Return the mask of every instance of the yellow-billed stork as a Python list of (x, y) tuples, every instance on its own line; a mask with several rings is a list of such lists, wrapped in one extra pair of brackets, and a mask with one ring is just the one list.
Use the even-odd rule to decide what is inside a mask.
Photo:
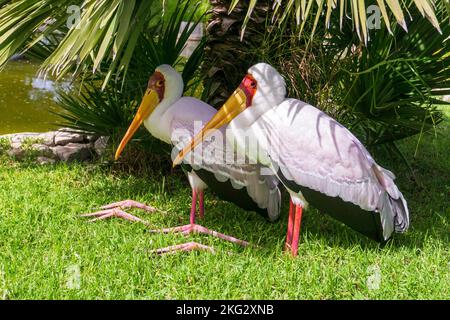
[[(239, 86), (216, 114), (181, 152), (174, 161), (175, 166), (192, 150), (215, 129), (228, 124), (227, 138), (232, 139), (236, 148), (246, 153), (249, 160), (270, 168), (290, 194), (290, 204), (288, 226), (285, 248), (295, 256), (298, 252), (298, 245), (302, 212), (307, 203), (343, 222), (352, 228), (373, 239), (382, 242), (387, 241), (394, 232), (405, 232), (409, 225), (409, 214), (406, 201), (394, 182), (394, 174), (378, 165), (363, 145), (348, 129), (320, 110), (300, 100), (286, 98), (286, 89), (283, 77), (271, 65), (260, 63), (251, 67)], [(248, 148), (247, 141), (257, 141), (258, 148)]]
[[(280, 200), (281, 196), (277, 181), (270, 177), (261, 175), (261, 166), (245, 164), (238, 165), (224, 161), (216, 162), (203, 159), (198, 165), (186, 163), (183, 167), (192, 189), (192, 201), (189, 224), (183, 226), (158, 230), (152, 230), (152, 232), (178, 232), (186, 235), (195, 232), (209, 234), (245, 246), (247, 242), (208, 229), (195, 223), (197, 197), (199, 201), (199, 216), (203, 217), (204, 209), (203, 192), (208, 185), (220, 198), (234, 203), (245, 210), (258, 212), (270, 220), (274, 220), (278, 218), (280, 210)], [(211, 106), (197, 99), (190, 97), (182, 97), (183, 89), (183, 81), (180, 74), (169, 65), (160, 65), (155, 71), (148, 81), (148, 86), (141, 103), (133, 120), (119, 145), (115, 155), (115, 160), (119, 157), (126, 145), (142, 123), (153, 136), (169, 144), (177, 144), (179, 149), (174, 148), (174, 157), (183, 145), (181, 139), (187, 142), (200, 130), (202, 126), (212, 118), (217, 111)], [(101, 211), (82, 215), (96, 218), (91, 221), (117, 216), (132, 221), (147, 222), (122, 210), (133, 207), (152, 212), (157, 210), (150, 206), (131, 200), (125, 200), (101, 207)], [(206, 249), (211, 251), (212, 248), (193, 242), (185, 244), (159, 249), (157, 253), (165, 253), (180, 250)], [(228, 150), (232, 153), (224, 156), (234, 157), (234, 150)], [(199, 157), (207, 157), (200, 153)], [(195, 126), (196, 120), (200, 125)]]

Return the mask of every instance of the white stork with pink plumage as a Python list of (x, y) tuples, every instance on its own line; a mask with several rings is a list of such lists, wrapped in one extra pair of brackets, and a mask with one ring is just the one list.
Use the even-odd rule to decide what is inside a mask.
[[(393, 233), (407, 231), (409, 224), (409, 214), (406, 201), (394, 182), (395, 176), (389, 171), (379, 166), (359, 140), (347, 129), (335, 120), (318, 109), (300, 100), (286, 98), (286, 89), (283, 77), (271, 65), (260, 63), (251, 67), (239, 86), (223, 106), (185, 148), (178, 155), (173, 164), (179, 164), (183, 158), (215, 130), (228, 125), (227, 139), (231, 139), (230, 145), (245, 153), (249, 160), (269, 168), (290, 193), (290, 204), (286, 247), (293, 255), (297, 255), (302, 212), (307, 203), (343, 222), (352, 228), (377, 241), (384, 242), (391, 238)], [(254, 140), (258, 142), (258, 148), (248, 148), (247, 140)]]
[[(234, 203), (245, 210), (257, 212), (272, 221), (278, 218), (280, 211), (280, 202), (281, 196), (277, 181), (271, 177), (261, 175), (261, 166), (257, 164), (234, 164), (223, 161), (218, 162), (212, 161), (204, 161), (198, 165), (185, 164), (183, 168), (188, 178), (192, 191), (192, 200), (189, 224), (181, 226), (151, 231), (164, 233), (173, 232), (181, 233), (185, 235), (192, 233), (202, 233), (212, 235), (237, 244), (247, 246), (247, 242), (206, 228), (196, 223), (197, 201), (199, 208), (199, 216), (203, 218), (204, 208), (203, 191), (209, 186), (220, 198)], [(190, 97), (182, 97), (183, 89), (183, 81), (181, 75), (169, 65), (162, 65), (157, 68), (149, 80), (147, 89), (135, 116), (123, 138), (115, 154), (115, 160), (119, 157), (125, 147), (142, 123), (153, 136), (169, 144), (179, 144), (177, 132), (186, 132), (187, 141), (195, 134), (195, 122), (205, 123), (209, 121), (217, 111), (211, 106), (197, 99)], [(129, 208), (138, 208), (152, 213), (156, 208), (131, 200), (126, 200), (103, 206), (100, 211), (81, 215), (87, 217), (95, 217), (91, 220), (105, 219), (112, 217), (119, 217), (130, 221), (147, 222), (123, 210)], [(193, 242), (155, 250), (158, 254), (199, 249), (212, 251), (212, 248)], [(228, 148), (229, 154), (221, 154), (226, 158), (234, 158), (234, 151)]]

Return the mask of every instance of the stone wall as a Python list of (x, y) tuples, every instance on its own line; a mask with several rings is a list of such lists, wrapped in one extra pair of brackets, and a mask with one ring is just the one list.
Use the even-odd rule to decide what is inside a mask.
[(10, 156), (21, 161), (29, 152), (36, 156), (36, 161), (41, 164), (54, 163), (58, 161), (68, 162), (79, 161), (86, 161), (91, 160), (95, 157), (103, 154), (108, 142), (108, 137), (91, 135), (86, 133), (67, 128), (62, 128), (58, 130), (42, 133), (35, 133), (29, 132), (10, 134), (0, 136), (0, 141), (5, 141), (9, 142), (9, 148), (7, 152)]

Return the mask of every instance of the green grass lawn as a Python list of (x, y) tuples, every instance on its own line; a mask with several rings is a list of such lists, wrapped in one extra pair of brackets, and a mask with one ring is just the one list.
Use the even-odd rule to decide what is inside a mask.
[[(400, 160), (378, 159), (382, 164), (396, 173), (399, 186), (408, 201), (411, 214), (411, 229), (405, 234), (399, 234), (384, 248), (311, 208), (304, 215), (298, 258), (294, 258), (282, 253), (287, 221), (286, 202), (281, 220), (272, 224), (255, 214), (243, 211), (206, 193), (206, 219), (200, 222), (205, 226), (252, 242), (260, 248), (242, 248), (205, 235), (192, 236), (148, 234), (144, 225), (115, 219), (89, 223), (77, 216), (103, 204), (129, 198), (148, 203), (168, 212), (148, 214), (130, 211), (149, 220), (155, 229), (189, 223), (190, 189), (180, 172), (173, 175), (157, 172), (143, 176), (120, 173), (109, 168), (84, 164), (41, 166), (10, 161), (3, 156), (0, 166), (0, 299), (232, 299), (353, 299), (410, 299), (449, 298), (449, 265), (450, 172), (449, 139), (450, 129), (447, 123), (441, 125), (438, 138), (431, 135), (422, 137), (418, 152), (411, 164), (421, 186), (413, 183), (412, 174)], [(196, 252), (159, 257), (148, 254), (152, 249), (193, 240), (216, 247), (216, 254)], [(413, 159), (418, 136), (401, 143), (400, 147), (409, 159)]]

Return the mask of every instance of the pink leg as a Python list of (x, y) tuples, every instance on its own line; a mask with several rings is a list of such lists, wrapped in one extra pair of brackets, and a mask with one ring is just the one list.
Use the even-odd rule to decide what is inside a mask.
[(148, 222), (126, 212), (121, 209), (136, 208), (144, 210), (148, 212), (154, 212), (159, 210), (155, 208), (136, 201), (130, 200), (124, 200), (100, 207), (102, 210), (92, 213), (82, 214), (81, 217), (96, 217), (93, 219), (89, 220), (90, 222), (94, 221), (101, 220), (112, 217), (118, 217), (127, 220), (136, 222), (140, 222), (145, 224), (149, 224)]
[[(242, 246), (249, 246), (248, 242), (211, 230), (195, 223), (195, 219), (197, 199), (197, 192), (192, 188), (192, 199), (190, 215), (190, 224), (171, 228), (167, 228), (159, 230), (150, 230), (151, 233), (180, 233), (184, 235), (188, 235), (192, 233), (199, 233), (211, 235), (218, 238), (235, 243)], [(157, 249), (152, 252), (158, 254), (174, 253), (178, 251), (204, 250), (214, 252), (213, 248), (199, 244), (195, 242), (188, 242), (188, 243)], [(198, 191), (199, 205), (199, 215), (202, 219), (204, 215), (204, 195), (203, 191)]]
[(286, 237), (285, 250), (291, 250), (293, 234), (294, 218), (294, 205), (292, 201), (292, 199), (290, 199), (289, 204), (290, 202), (289, 213), (288, 222), (287, 233)]
[(302, 206), (296, 204), (295, 209), (295, 215), (293, 233), (292, 245), (291, 250), (292, 254), (294, 257), (298, 255), (298, 247), (300, 232), (301, 227), (302, 211)]
[(197, 199), (197, 193), (193, 188), (192, 191), (192, 199), (190, 215), (190, 224), (195, 224), (196, 207)]
[(197, 233), (206, 234), (228, 241), (235, 243), (242, 246), (248, 246), (249, 244), (248, 242), (238, 239), (234, 237), (230, 236), (211, 230), (199, 225), (195, 224), (190, 224), (186, 225), (172, 228), (167, 228), (159, 230), (150, 230), (151, 233), (180, 233), (184, 235), (188, 235), (192, 233)]
[(204, 193), (205, 192), (201, 191), (199, 193), (199, 215), (200, 219), (203, 219), (204, 217)]
[(211, 247), (197, 243), (198, 242), (190, 242), (182, 244), (181, 244), (158, 249), (157, 250), (153, 250), (150, 252), (159, 255), (168, 254), (172, 254), (177, 252), (182, 251), (203, 250), (208, 251), (215, 254), (215, 250)]

